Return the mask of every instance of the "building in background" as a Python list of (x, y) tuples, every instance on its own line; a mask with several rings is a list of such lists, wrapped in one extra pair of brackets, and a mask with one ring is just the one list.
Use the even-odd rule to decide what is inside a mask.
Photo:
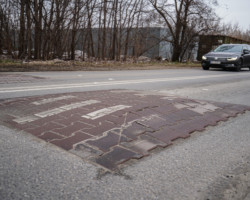
[[(171, 43), (169, 42), (171, 39), (168, 35), (167, 29), (160, 27), (145, 27), (139, 28), (123, 29), (119, 31), (118, 40), (119, 38), (118, 46), (115, 47), (117, 54), (121, 56), (121, 58), (125, 55), (128, 57), (134, 57), (136, 58), (141, 56), (159, 60), (166, 60), (170, 61), (172, 56), (173, 51)], [(86, 35), (85, 30), (79, 30), (77, 35), (78, 41), (77, 39), (76, 50), (84, 52), (84, 54), (88, 55), (89, 41), (85, 41)], [(198, 38), (195, 38), (195, 42), (190, 45), (183, 57), (182, 61), (192, 61), (196, 60), (197, 56), (198, 44)], [(97, 28), (93, 28), (91, 33), (93, 38), (93, 53), (97, 58), (100, 50), (100, 42), (98, 39), (101, 34), (102, 36), (102, 30)], [(106, 35), (107, 33), (106, 48), (107, 58), (110, 53), (113, 49), (112, 42), (113, 37), (112, 36), (113, 29), (108, 29)], [(127, 34), (129, 31), (129, 40), (126, 41)]]

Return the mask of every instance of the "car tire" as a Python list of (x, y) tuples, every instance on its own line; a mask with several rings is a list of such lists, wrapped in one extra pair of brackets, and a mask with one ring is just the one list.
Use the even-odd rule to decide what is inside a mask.
[(209, 70), (209, 67), (207, 66), (202, 66), (203, 70)]
[(242, 67), (242, 59), (239, 59), (238, 63), (236, 65), (235, 70), (238, 72), (240, 72)]

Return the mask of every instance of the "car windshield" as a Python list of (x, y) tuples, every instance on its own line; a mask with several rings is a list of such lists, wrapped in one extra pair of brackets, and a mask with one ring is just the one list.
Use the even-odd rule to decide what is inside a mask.
[(241, 52), (242, 50), (242, 46), (238, 45), (224, 45), (220, 46), (213, 51), (215, 52)]

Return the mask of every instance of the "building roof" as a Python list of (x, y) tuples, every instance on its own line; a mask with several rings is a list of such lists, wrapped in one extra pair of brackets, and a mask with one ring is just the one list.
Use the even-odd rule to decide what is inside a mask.
[(250, 41), (244, 40), (243, 39), (228, 35), (222, 34), (202, 34), (202, 36), (209, 36), (222, 37), (226, 37), (231, 38), (236, 40), (245, 41), (247, 43), (249, 43)]

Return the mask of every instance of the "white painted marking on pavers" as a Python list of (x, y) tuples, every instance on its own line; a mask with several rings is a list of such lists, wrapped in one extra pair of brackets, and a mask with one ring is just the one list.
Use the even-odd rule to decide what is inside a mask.
[(222, 109), (212, 104), (208, 103), (204, 105), (201, 105), (206, 109), (211, 110), (209, 111), (214, 111), (218, 109)]
[(89, 101), (85, 101), (69, 104), (70, 105), (61, 106), (60, 108), (64, 110), (71, 110), (77, 108), (83, 107), (88, 105), (97, 104), (95, 103), (100, 103), (100, 101), (96, 100), (87, 100)]
[(101, 109), (87, 114), (88, 115), (84, 115), (81, 117), (94, 120), (104, 116), (108, 115), (117, 111), (122, 110), (126, 108), (130, 108), (132, 106), (122, 105), (116, 105), (118, 106), (114, 106)]
[(168, 97), (164, 97), (160, 98), (163, 99), (164, 101), (164, 99), (172, 101), (178, 98), (177, 96), (169, 96)]
[(177, 103), (173, 105), (176, 107), (174, 108), (181, 109), (188, 108), (189, 106), (183, 104)]
[[(137, 84), (148, 83), (167, 82), (185, 80), (196, 80), (201, 79), (216, 78), (225, 77), (236, 76), (233, 74), (219, 74), (221, 75), (216, 75), (196, 76), (184, 77), (166, 78), (146, 79), (117, 81), (101, 82), (78, 83), (76, 84), (65, 84), (38, 86), (17, 87), (2, 88), (0, 89), (0, 93), (11, 93), (16, 92), (31, 91), (52, 90), (64, 89), (81, 88), (95, 87), (108, 86), (120, 85)], [(237, 74), (237, 76), (249, 76), (249, 73), (243, 73), (241, 74)]]
[(189, 106), (191, 107), (187, 108), (188, 109), (192, 111), (196, 112), (200, 114), (203, 114), (207, 112), (211, 112), (216, 110), (217, 109), (222, 109), (212, 104), (208, 103), (201, 105), (197, 103), (185, 103)]
[(69, 95), (65, 95), (67, 96), (62, 96), (54, 98), (42, 99), (44, 100), (32, 102), (32, 104), (37, 105), (41, 105), (54, 102), (58, 101), (63, 100), (74, 98), (76, 98), (75, 96)]
[(22, 117), (12, 120), (15, 122), (19, 124), (24, 124), (30, 122), (37, 121), (35, 120), (40, 119), (38, 117), (34, 116), (25, 116), (27, 117)]
[(35, 116), (37, 116), (42, 118), (55, 115), (63, 112), (78, 108), (93, 104), (100, 103), (100, 101), (94, 100), (87, 100), (89, 101), (85, 101), (69, 104), (70, 105), (61, 106), (61, 107), (46, 111), (35, 114)]
[(24, 124), (30, 122), (38, 120), (39, 118), (43, 118), (51, 116), (62, 113), (63, 112), (71, 110), (93, 104), (100, 103), (100, 101), (96, 100), (88, 100), (86, 101), (78, 102), (63, 106), (49, 110), (34, 114), (34, 117), (33, 115), (19, 118), (12, 120), (20, 124)]
[(37, 116), (41, 118), (46, 118), (44, 117), (52, 116), (63, 112), (66, 111), (60, 108), (55, 108), (50, 110), (49, 110), (35, 114), (35, 116)]

